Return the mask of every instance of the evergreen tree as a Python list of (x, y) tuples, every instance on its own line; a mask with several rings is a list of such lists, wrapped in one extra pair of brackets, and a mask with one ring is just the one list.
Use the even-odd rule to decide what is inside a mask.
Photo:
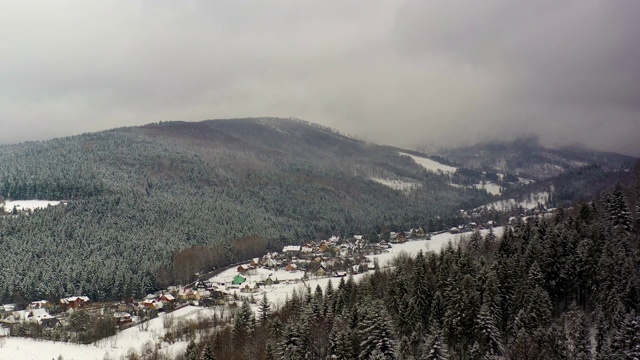
[(351, 338), (348, 332), (343, 330), (333, 331), (330, 338), (329, 359), (342, 360), (350, 360), (354, 359), (353, 348), (351, 341)]
[(636, 316), (633, 312), (626, 316), (619, 329), (612, 340), (612, 344), (611, 346), (614, 357), (622, 359), (640, 359), (640, 316)]
[(283, 340), (281, 344), (281, 360), (294, 360), (305, 359), (305, 354), (302, 337), (300, 330), (295, 322), (294, 322), (286, 328)]
[(254, 329), (255, 317), (248, 300), (244, 300), (239, 311), (236, 315), (234, 320), (233, 329), (233, 338), (236, 345), (240, 348), (243, 343)]
[(607, 197), (607, 206), (612, 224), (616, 227), (623, 230), (630, 231), (630, 217), (628, 208), (622, 185), (618, 182), (615, 186), (613, 190)]
[(268, 301), (266, 293), (263, 293), (263, 296), (259, 304), (258, 303), (259, 308), (260, 324), (265, 325), (268, 318), (271, 312), (271, 307), (269, 301)]
[(359, 359), (364, 360), (368, 359), (373, 353), (375, 349), (384, 355), (386, 359), (395, 359), (395, 336), (391, 321), (382, 303), (378, 301), (375, 302), (365, 302), (360, 308), (363, 315), (358, 327), (358, 333), (362, 341), (360, 345)]
[(421, 324), (423, 328), (427, 328), (430, 315), (431, 295), (426, 283), (427, 273), (427, 267), (426, 260), (422, 251), (420, 251), (416, 257), (414, 263), (414, 271), (412, 277), (412, 291), (409, 317), (414, 325)]
[(191, 340), (188, 344), (185, 353), (185, 360), (200, 360), (200, 354), (199, 354), (197, 346), (194, 340)]
[(476, 320), (476, 338), (478, 342), (475, 343), (479, 345), (479, 354), (495, 356), (503, 356), (505, 352), (502, 342), (500, 333), (496, 325), (497, 322), (491, 312), (490, 301), (485, 301), (481, 307)]
[(216, 357), (214, 353), (212, 348), (209, 343), (205, 343), (201, 352), (199, 360), (216, 360)]
[(449, 355), (447, 351), (441, 334), (437, 327), (433, 327), (430, 335), (425, 343), (425, 347), (422, 349), (422, 353), (421, 360), (449, 360)]

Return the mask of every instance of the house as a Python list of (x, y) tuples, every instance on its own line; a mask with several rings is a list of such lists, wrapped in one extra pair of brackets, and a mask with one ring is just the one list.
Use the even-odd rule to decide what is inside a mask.
[(285, 269), (286, 269), (286, 271), (294, 272), (295, 271), (298, 269), (297, 265), (293, 263), (291, 263), (287, 265)]
[(237, 267), (237, 269), (238, 273), (242, 274), (246, 274), (248, 273), (250, 269), (248, 265), (241, 265)]
[(200, 289), (200, 287), (197, 291), (197, 296), (198, 294), (199, 299), (202, 299), (211, 297), (211, 293), (209, 290), (205, 289)]
[(267, 268), (272, 269), (277, 267), (278, 265), (278, 263), (274, 260), (270, 258), (264, 261), (264, 267)]
[(319, 247), (319, 251), (323, 252), (327, 252), (329, 249), (329, 244), (325, 242), (322, 242)]
[(116, 321), (116, 324), (121, 327), (127, 324), (133, 323), (133, 319), (130, 313), (126, 312), (115, 312), (113, 315)]
[(316, 272), (316, 276), (326, 276), (327, 270), (325, 265), (323, 264), (321, 264), (317, 267)]
[(29, 304), (29, 308), (34, 309), (46, 308), (50, 308), (51, 306), (51, 305), (48, 301), (44, 300), (40, 300), (38, 301), (34, 301)]
[(197, 291), (189, 287), (181, 289), (178, 293), (178, 298), (182, 300), (199, 300), (200, 296), (199, 296)]
[(18, 311), (14, 311), (12, 315), (3, 320), (2, 323), (9, 326), (15, 324), (19, 323), (32, 322), (36, 322), (46, 327), (50, 328), (55, 326), (59, 324), (58, 320), (49, 314), (46, 309), (39, 309), (26, 310)]
[(11, 312), (15, 311), (15, 304), (5, 304), (0, 306), (0, 312), (4, 311), (5, 312)]
[(395, 236), (391, 236), (392, 242), (398, 243), (402, 243), (406, 242), (406, 237), (407, 239), (406, 233), (403, 231), (398, 232), (400, 233), (395, 234)]
[(233, 285), (239, 285), (245, 282), (246, 280), (246, 278), (238, 274), (238, 275), (235, 276), (232, 282)]
[(156, 300), (158, 299), (146, 299), (140, 304), (144, 307), (150, 309), (154, 309), (158, 310), (163, 309), (164, 305), (165, 304), (161, 301)]
[(162, 301), (170, 303), (174, 303), (176, 299), (175, 298), (173, 295), (169, 294), (162, 294), (158, 299), (158, 301)]
[(259, 287), (257, 283), (253, 282), (255, 283), (247, 284), (243, 287), (242, 287), (240, 291), (244, 293), (254, 293), (259, 291)]
[(296, 253), (300, 251), (301, 250), (301, 246), (284, 246), (283, 251), (284, 254)]
[(73, 297), (69, 297), (61, 299), (60, 300), (60, 304), (65, 311), (67, 310), (81, 308), (85, 306), (89, 301), (89, 298), (86, 296), (71, 296)]

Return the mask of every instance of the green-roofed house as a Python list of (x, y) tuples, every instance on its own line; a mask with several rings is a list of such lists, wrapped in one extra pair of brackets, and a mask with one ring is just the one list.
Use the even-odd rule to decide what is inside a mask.
[(235, 276), (232, 283), (234, 285), (239, 285), (245, 282), (247, 280), (244, 277), (238, 274), (238, 275)]

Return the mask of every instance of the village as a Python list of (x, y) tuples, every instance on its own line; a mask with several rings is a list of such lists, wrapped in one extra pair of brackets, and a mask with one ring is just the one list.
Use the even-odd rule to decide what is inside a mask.
[[(382, 233), (379, 241), (370, 242), (362, 234), (346, 239), (335, 236), (319, 241), (309, 241), (302, 245), (287, 245), (279, 252), (271, 252), (238, 265), (229, 266), (214, 272), (212, 276), (185, 286), (180, 285), (167, 287), (138, 300), (130, 299), (117, 302), (93, 302), (86, 296), (81, 295), (62, 298), (57, 303), (44, 300), (33, 301), (24, 305), (10, 304), (0, 305), (0, 336), (33, 336), (25, 331), (30, 327), (39, 327), (36, 333), (47, 339), (47, 333), (69, 325), (73, 313), (81, 310), (97, 317), (110, 316), (118, 329), (122, 330), (158, 316), (161, 312), (170, 313), (186, 306), (208, 307), (230, 305), (235, 306), (244, 299), (249, 299), (253, 305), (264, 293), (275, 306), (282, 304), (293, 288), (310, 289), (313, 284), (325, 284), (332, 278), (336, 279), (365, 273), (389, 266), (392, 258), (399, 249), (413, 254), (412, 247), (427, 250), (431, 237), (443, 233), (433, 234), (427, 233), (423, 227), (406, 231)], [(445, 236), (494, 226), (493, 221), (485, 224), (470, 223), (450, 230)]]

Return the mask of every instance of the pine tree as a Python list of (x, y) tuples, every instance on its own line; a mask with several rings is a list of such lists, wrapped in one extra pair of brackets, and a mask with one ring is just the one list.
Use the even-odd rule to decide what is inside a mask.
[(572, 358), (575, 360), (589, 360), (592, 358), (591, 349), (591, 345), (589, 339), (589, 335), (585, 317), (582, 311), (579, 310), (574, 302), (570, 307), (569, 311), (567, 314), (568, 330), (567, 337), (572, 349)]
[(263, 293), (263, 296), (258, 306), (259, 306), (260, 323), (263, 325), (265, 325), (268, 318), (271, 312), (271, 309), (269, 301), (268, 301), (266, 293)]
[(348, 332), (343, 330), (332, 332), (330, 338), (329, 359), (342, 360), (350, 360), (354, 359), (353, 348), (351, 341), (351, 338)]
[(363, 313), (363, 317), (360, 322), (358, 328), (358, 334), (362, 341), (360, 345), (360, 352), (358, 358), (362, 360), (367, 360), (376, 349), (384, 355), (388, 359), (395, 359), (395, 336), (391, 321), (382, 303), (378, 301), (374, 302), (365, 302), (360, 309)]
[(431, 335), (428, 337), (424, 347), (422, 350), (422, 355), (420, 359), (425, 360), (448, 360), (449, 356), (448, 352), (445, 348), (443, 338), (441, 333), (437, 327), (433, 327), (431, 331)]
[(426, 260), (422, 251), (420, 251), (416, 257), (414, 263), (414, 271), (412, 277), (412, 289), (410, 310), (409, 316), (413, 324), (421, 323), (423, 328), (427, 328), (430, 315), (431, 295), (426, 283), (427, 273), (427, 267)]
[(335, 305), (335, 296), (333, 287), (331, 279), (329, 279), (326, 286), (324, 295), (323, 308), (323, 315), (327, 317), (329, 317), (331, 313), (332, 314), (333, 314)]
[(188, 343), (185, 353), (185, 360), (199, 360), (200, 357), (196, 343), (193, 340)]
[(496, 241), (496, 237), (492, 226), (489, 230), (489, 232), (485, 235), (483, 245), (483, 250), (486, 252), (492, 252), (495, 248)]
[(239, 347), (246, 340), (248, 335), (252, 332), (254, 328), (255, 318), (253, 311), (251, 309), (248, 301), (244, 300), (241, 307), (234, 320), (233, 332), (233, 336), (235, 344)]
[(631, 230), (630, 223), (630, 217), (628, 208), (622, 185), (618, 182), (615, 186), (611, 193), (607, 197), (607, 206), (612, 224), (616, 227), (623, 230), (629, 231)]
[(479, 341), (481, 354), (485, 355), (503, 356), (505, 352), (504, 349), (501, 338), (501, 334), (496, 325), (497, 322), (491, 312), (490, 301), (485, 301), (481, 307), (476, 320), (476, 334), (475, 338)]
[(199, 360), (216, 360), (216, 357), (214, 353), (212, 348), (209, 343), (205, 343), (201, 352)]
[(469, 240), (469, 246), (473, 254), (477, 257), (483, 237), (478, 229), (476, 229), (472, 234)]
[(294, 321), (288, 325), (285, 331), (285, 335), (281, 344), (281, 360), (297, 360), (305, 358), (305, 353), (302, 342), (302, 335), (297, 325)]
[(633, 312), (626, 316), (619, 329), (616, 333), (612, 341), (612, 351), (614, 357), (622, 359), (640, 359), (640, 316), (636, 316)]

